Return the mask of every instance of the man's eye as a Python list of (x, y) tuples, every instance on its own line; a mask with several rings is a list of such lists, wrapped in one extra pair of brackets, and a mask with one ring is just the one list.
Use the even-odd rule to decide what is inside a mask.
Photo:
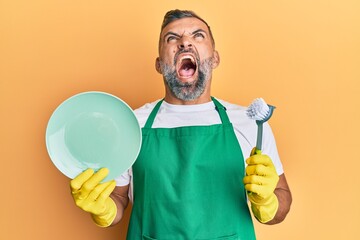
[(193, 36), (196, 38), (205, 38), (204, 34), (203, 34), (199, 32), (200, 33), (197, 33)]
[(173, 41), (177, 39), (175, 36), (169, 36), (166, 41), (168, 42)]

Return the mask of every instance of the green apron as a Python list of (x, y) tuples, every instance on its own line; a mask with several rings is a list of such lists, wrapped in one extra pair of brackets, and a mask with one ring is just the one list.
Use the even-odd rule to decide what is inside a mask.
[(171, 128), (151, 128), (162, 101), (159, 101), (151, 113), (142, 131), (143, 137), (142, 147), (138, 158), (133, 167), (134, 198), (127, 240), (212, 240), (255, 239), (254, 229), (246, 198), (243, 182), (244, 172), (244, 159), (232, 125), (229, 120), (225, 108), (213, 97), (212, 99), (223, 123), (209, 126), (194, 126)]

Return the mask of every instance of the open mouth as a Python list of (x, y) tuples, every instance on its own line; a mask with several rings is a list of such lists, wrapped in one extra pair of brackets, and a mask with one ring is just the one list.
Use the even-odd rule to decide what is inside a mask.
[(182, 56), (179, 60), (179, 63), (177, 72), (179, 77), (182, 78), (188, 78), (192, 77), (195, 73), (197, 69), (197, 65), (195, 60), (193, 56), (189, 55), (184, 55), (186, 56)]

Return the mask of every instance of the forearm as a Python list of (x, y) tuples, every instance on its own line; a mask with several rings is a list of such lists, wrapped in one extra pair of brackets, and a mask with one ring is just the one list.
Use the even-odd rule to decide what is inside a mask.
[(287, 215), (290, 210), (290, 208), (292, 201), (292, 196), (289, 188), (287, 184), (286, 179), (284, 175), (282, 175), (281, 174), (279, 183), (277, 187), (274, 192), (277, 197), (279, 204), (278, 209), (273, 219), (268, 222), (264, 223), (266, 224), (271, 225), (277, 224), (283, 221)]
[(115, 218), (111, 225), (111, 226), (115, 225), (120, 222), (123, 217), (125, 210), (128, 205), (129, 200), (127, 195), (125, 195), (116, 191), (114, 191), (110, 196), (113, 200), (115, 203), (117, 207), (117, 213)]

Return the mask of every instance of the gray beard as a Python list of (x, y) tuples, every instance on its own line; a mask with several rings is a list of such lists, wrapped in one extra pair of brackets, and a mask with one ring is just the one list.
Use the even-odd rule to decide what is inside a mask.
[(191, 101), (196, 99), (200, 97), (205, 90), (207, 83), (211, 76), (213, 58), (209, 58), (204, 60), (204, 61), (200, 63), (198, 61), (198, 78), (194, 82), (190, 83), (182, 83), (177, 77), (176, 70), (172, 70), (172, 66), (169, 65), (162, 62), (160, 62), (161, 66), (161, 70), (165, 81), (167, 85), (173, 94), (179, 99), (185, 101)]

